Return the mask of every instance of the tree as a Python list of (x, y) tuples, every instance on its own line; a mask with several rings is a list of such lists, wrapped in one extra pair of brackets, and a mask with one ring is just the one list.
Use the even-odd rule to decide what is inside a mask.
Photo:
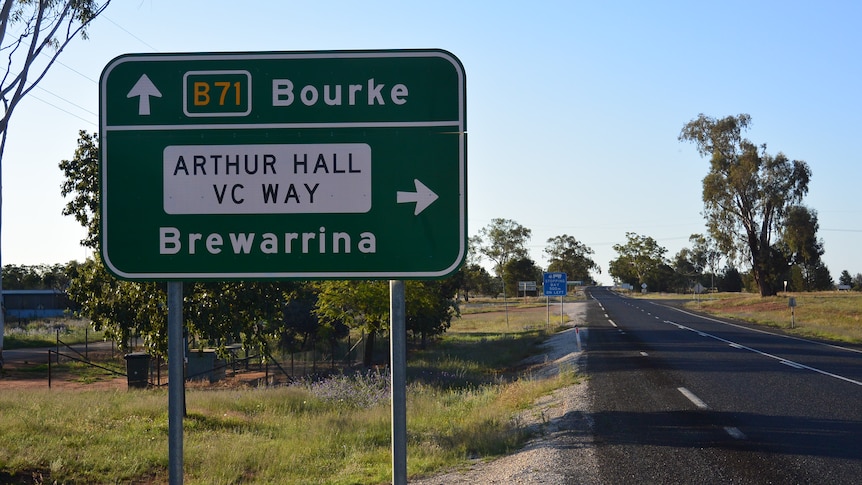
[(409, 333), (420, 338), (422, 347), (424, 349), (428, 338), (444, 333), (451, 325), (451, 320), (460, 314), (457, 303), (454, 299), (457, 289), (454, 280), (450, 279), (442, 280), (416, 281), (407, 281), (405, 285), (406, 307), (405, 326)]
[[(100, 221), (98, 163), (99, 141), (96, 135), (81, 130), (74, 159), (61, 161), (59, 165), (65, 176), (60, 193), (69, 200), (62, 211), (64, 215), (72, 216), (88, 231), (80, 244), (95, 250), (96, 256), (82, 264), (72, 276), (68, 292), (71, 299), (81, 305), (81, 313), (91, 319), (97, 329), (103, 330), (123, 346), (135, 335), (143, 338), (144, 344), (151, 352), (165, 354), (167, 349), (166, 333), (166, 295), (164, 285), (146, 282), (119, 281), (108, 273), (98, 254)], [(183, 286), (184, 312), (184, 324), (191, 336), (210, 345), (220, 346), (240, 341), (247, 347), (255, 347), (265, 354), (269, 335), (276, 336), (290, 323), (285, 321), (284, 308), (297, 284), (280, 282), (198, 282)]]
[(618, 281), (636, 286), (646, 283), (650, 287), (659, 288), (665, 285), (664, 278), (666, 271), (662, 266), (667, 266), (664, 255), (668, 250), (660, 245), (652, 237), (642, 236), (632, 232), (626, 232), (627, 243), (624, 244), (616, 244), (612, 247), (620, 256), (609, 263), (609, 274)]
[(99, 142), (98, 135), (81, 130), (79, 134), (78, 145), (72, 159), (60, 161), (59, 166), (65, 178), (61, 186), (61, 193), (63, 197), (71, 198), (64, 207), (61, 213), (65, 216), (71, 216), (86, 229), (86, 235), (81, 241), (82, 246), (98, 251), (100, 229), (99, 166), (98, 162), (99, 152)]
[(70, 298), (81, 306), (80, 313), (91, 319), (95, 329), (104, 331), (107, 338), (117, 341), (122, 349), (126, 349), (133, 336), (141, 336), (145, 345), (151, 352), (165, 355), (167, 348), (167, 295), (163, 284), (122, 281), (117, 280), (106, 271), (100, 257), (96, 256), (81, 264), (67, 291)]
[(851, 287), (853, 283), (853, 278), (849, 272), (850, 271), (844, 270), (843, 270), (839, 277), (839, 284)]
[(481, 229), (480, 233), (483, 241), (479, 251), (495, 263), (494, 270), (500, 279), (502, 285), (507, 324), (508, 326), (508, 309), (506, 288), (507, 282), (505, 270), (507, 263), (513, 259), (522, 259), (528, 257), (527, 243), (531, 236), (531, 230), (510, 219), (494, 218), (489, 225)]
[(672, 266), (674, 272), (677, 280), (676, 284), (677, 290), (687, 291), (702, 280), (704, 263), (700, 254), (693, 249), (684, 247), (673, 257)]
[[(44, 77), (68, 44), (78, 35), (85, 39), (87, 26), (108, 7), (110, 0), (106, 0), (101, 6), (92, 0), (5, 0), (0, 8), (0, 49), (7, 53), (7, 69), (0, 82), (4, 112), (0, 122), (0, 174), (2, 174), (2, 163), (6, 145), (9, 124), (13, 113), (20, 102)], [(5, 325), (5, 315), (0, 310), (0, 369), (3, 363), (2, 355)], [(2, 175), (0, 175), (0, 213), (2, 213)], [(0, 309), (2, 305), (2, 278), (0, 278)], [(0, 251), (0, 262), (2, 262), (2, 251)]]
[(494, 269), (497, 274), (502, 277), (504, 267), (511, 259), (528, 258), (527, 243), (531, 236), (531, 230), (510, 219), (494, 218), (490, 224), (480, 230), (482, 241), (479, 247), (480, 252), (491, 260), (495, 265)]
[(493, 289), (493, 283), (492, 278), (485, 268), (478, 264), (465, 265), (458, 271), (461, 276), (460, 282), (465, 301), (468, 301), (471, 293), (475, 294), (496, 295)]
[(713, 240), (700, 234), (693, 234), (688, 238), (692, 246), (683, 248), (674, 256), (671, 263), (674, 271), (677, 289), (687, 291), (697, 283), (714, 287), (718, 264), (721, 258), (721, 254), (715, 247)]
[(800, 205), (788, 207), (781, 235), (781, 243), (788, 263), (798, 269), (798, 279), (801, 284), (793, 289), (797, 290), (814, 291), (833, 289), (833, 282), (828, 270), (821, 257), (825, 252), (822, 241), (816, 237), (819, 225), (816, 211)]
[(717, 247), (715, 240), (710, 237), (699, 234), (693, 234), (689, 237), (689, 241), (692, 245), (692, 257), (697, 261), (701, 274), (708, 269), (710, 277), (709, 283), (711, 288), (715, 286), (715, 278), (722, 258), (722, 254)]
[(680, 141), (694, 142), (701, 157), (710, 156), (710, 170), (703, 180), (704, 213), (711, 236), (716, 240), (720, 249), (732, 255), (740, 253), (746, 257), (751, 267), (754, 279), (762, 296), (774, 295), (778, 289), (778, 276), (775, 272), (773, 237), (778, 233), (788, 208), (801, 201), (808, 189), (811, 172), (805, 161), (791, 160), (782, 153), (773, 156), (767, 153), (765, 144), (758, 146), (742, 136), (742, 131), (748, 129), (752, 119), (746, 114), (716, 119), (700, 114), (697, 118), (684, 125), (679, 136)]
[(717, 285), (718, 291), (725, 292), (741, 292), (743, 287), (743, 278), (739, 271), (734, 266), (726, 266), (724, 269), (718, 280)]
[(531, 258), (518, 258), (516, 259), (511, 259), (506, 265), (504, 270), (507, 277), (505, 291), (509, 294), (518, 295), (518, 281), (541, 281), (542, 277), (542, 271)]
[(46, 289), (65, 290), (69, 283), (70, 278), (76, 271), (77, 263), (73, 261), (67, 264), (41, 265), (35, 265), (31, 266), (23, 265), (5, 265), (2, 272), (3, 284), (3, 288), (10, 289)]
[(378, 333), (389, 328), (389, 287), (386, 281), (351, 281), (339, 280), (321, 282), (318, 287), (318, 296), (315, 312), (322, 323), (332, 325), (343, 323), (352, 328), (362, 329), (365, 334), (366, 341), (363, 359), (363, 366), (370, 367), (373, 363), (374, 347)]
[(548, 246), (544, 251), (549, 257), (548, 272), (565, 272), (568, 280), (593, 282), (590, 272), (594, 270), (601, 273), (601, 268), (589, 257), (595, 252), (572, 236), (564, 234), (547, 240)]
[(459, 290), (463, 292), (464, 301), (469, 301), (470, 294), (477, 291), (481, 293), (486, 291), (490, 286), (490, 276), (487, 271), (480, 265), (482, 257), (481, 249), (482, 241), (481, 236), (478, 235), (468, 238), (467, 253), (466, 251), (465, 262), (461, 267), (455, 277)]

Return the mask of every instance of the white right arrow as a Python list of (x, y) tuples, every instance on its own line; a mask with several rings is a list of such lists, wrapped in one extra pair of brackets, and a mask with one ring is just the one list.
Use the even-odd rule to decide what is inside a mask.
[(438, 195), (431, 190), (417, 179), (414, 178), (415, 192), (397, 191), (396, 195), (397, 203), (416, 203), (414, 215), (418, 215), (433, 202), (437, 200)]
[(161, 97), (163, 96), (146, 74), (143, 74), (136, 83), (127, 95), (127, 98), (139, 97), (139, 116), (150, 115), (150, 96)]

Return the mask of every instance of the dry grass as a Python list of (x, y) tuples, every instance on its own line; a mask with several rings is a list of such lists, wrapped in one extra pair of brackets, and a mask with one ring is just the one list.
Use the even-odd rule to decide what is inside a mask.
[[(716, 315), (783, 329), (794, 334), (851, 343), (862, 343), (862, 292), (813, 292), (811, 293), (792, 293), (769, 297), (762, 297), (750, 294), (728, 293), (708, 296), (710, 299), (687, 302), (686, 307)], [(788, 302), (791, 296), (795, 298), (797, 306), (793, 310), (794, 328), (791, 329), (791, 309)]]

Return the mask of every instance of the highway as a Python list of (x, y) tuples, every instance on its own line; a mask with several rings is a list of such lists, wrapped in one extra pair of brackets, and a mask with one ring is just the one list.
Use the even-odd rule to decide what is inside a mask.
[(586, 295), (592, 300), (586, 317), (590, 329), (585, 370), (590, 382), (590, 405), (600, 471), (603, 483), (797, 483), (826, 484), (859, 483), (862, 478), (862, 349), (787, 336), (741, 323), (699, 315), (656, 300), (625, 298), (603, 288), (589, 288)]

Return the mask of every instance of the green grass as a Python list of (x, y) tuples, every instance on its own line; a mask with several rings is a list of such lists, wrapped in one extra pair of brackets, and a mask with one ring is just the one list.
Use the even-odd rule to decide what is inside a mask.
[[(273, 483), (377, 484), (391, 482), (390, 413), (388, 398), (374, 398), (375, 386), (386, 379), (372, 374), (365, 379), (336, 379), (320, 385), (335, 393), (325, 394), (313, 385), (260, 389), (212, 390), (187, 390), (187, 417), (184, 423), (184, 466), (186, 484)], [(520, 374), (513, 364), (531, 353), (547, 335), (541, 330), (514, 330), (544, 324), (543, 307), (520, 316), (509, 332), (499, 332), (500, 323), (473, 317), (454, 322), (451, 331), (426, 350), (411, 352), (408, 357), (408, 475), (415, 477), (459, 466), (474, 458), (489, 459), (517, 448), (529, 437), (528, 430), (514, 417), (539, 397), (578, 380), (572, 370), (546, 380)], [(46, 483), (163, 483), (167, 481), (167, 395), (165, 390), (135, 391), (69, 391), (29, 390), (0, 393), (0, 482), (4, 477), (41, 476)]]

